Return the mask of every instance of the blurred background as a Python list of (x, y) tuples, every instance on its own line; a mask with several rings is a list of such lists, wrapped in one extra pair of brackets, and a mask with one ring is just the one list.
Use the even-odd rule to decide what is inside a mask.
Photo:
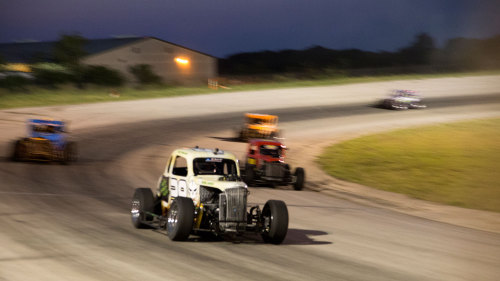
[(14, 2), (4, 1), (0, 4), (0, 87), (12, 90), (26, 90), (26, 85), (48, 86), (73, 85), (80, 89), (90, 85), (118, 87), (136, 85), (193, 86), (206, 85), (208, 79), (215, 80), (218, 87), (260, 82), (275, 82), (360, 76), (443, 73), (498, 69), (500, 65), (500, 19), (500, 6), (495, 0), (475, 1), (370, 1), (366, 0), (346, 1), (257, 1), (252, 2), (221, 0), (214, 2), (184, 1), (180, 3), (160, 0), (142, 1), (125, 1), (111, 0), (102, 5), (100, 1), (65, 1), (50, 0), (41, 2), (19, 1)]

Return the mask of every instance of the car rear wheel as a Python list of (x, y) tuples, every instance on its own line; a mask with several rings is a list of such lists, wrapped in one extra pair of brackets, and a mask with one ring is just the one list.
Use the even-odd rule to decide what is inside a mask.
[(299, 167), (295, 169), (295, 176), (294, 189), (297, 190), (302, 190), (303, 188), (304, 183), (305, 179), (305, 172), (303, 168)]
[(252, 165), (246, 165), (245, 170), (245, 183), (249, 186), (250, 186), (254, 183), (255, 179), (255, 175), (254, 166)]
[(284, 201), (278, 200), (268, 200), (265, 205), (263, 209), (262, 215), (262, 219), (264, 227), (262, 234), (263, 241), (267, 243), (277, 244), (281, 244), (285, 238), (288, 230), (288, 222), (289, 222), (287, 206)]
[(242, 141), (246, 142), (249, 138), (248, 130), (244, 128), (242, 129), (241, 130), (239, 136), (239, 140)]
[(182, 197), (176, 197), (172, 203), (168, 212), (167, 217), (167, 230), (169, 238), (174, 241), (185, 241), (189, 236), (193, 226), (194, 216), (194, 206), (192, 198)]
[(13, 147), (12, 160), (15, 161), (20, 161), (24, 158), (26, 153), (26, 149), (25, 145), (20, 141), (22, 140), (17, 140), (16, 142), (15, 140)]
[(152, 214), (154, 210), (154, 197), (152, 192), (150, 188), (137, 188), (134, 193), (132, 201), (131, 212), (131, 217), (133, 225), (137, 228), (147, 228), (148, 226), (147, 222), (152, 220)]

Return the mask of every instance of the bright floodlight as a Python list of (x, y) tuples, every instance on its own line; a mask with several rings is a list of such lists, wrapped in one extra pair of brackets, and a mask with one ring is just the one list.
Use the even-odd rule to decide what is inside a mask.
[(175, 61), (179, 64), (185, 65), (189, 64), (189, 60), (178, 57), (174, 59), (176, 60)]

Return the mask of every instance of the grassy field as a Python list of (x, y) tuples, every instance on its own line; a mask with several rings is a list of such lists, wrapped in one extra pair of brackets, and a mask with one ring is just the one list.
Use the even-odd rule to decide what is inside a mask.
[(496, 119), (487, 119), (400, 130), (391, 132), (363, 137), (328, 147), (317, 160), (326, 172), (335, 177), (349, 181), (388, 191), (406, 194), (415, 198), (468, 208), (500, 212), (500, 118)]
[[(63, 86), (58, 89), (51, 89), (36, 87), (26, 87), (26, 89), (19, 91), (12, 91), (5, 89), (0, 89), (0, 109), (25, 107), (87, 103), (130, 100), (153, 98), (178, 96), (224, 92), (246, 91), (283, 88), (302, 87), (333, 85), (395, 80), (435, 78), (444, 77), (457, 77), (480, 75), (499, 74), (498, 70), (493, 72), (456, 73), (454, 74), (425, 74), (403, 75), (384, 76), (364, 77), (341, 77), (325, 78), (309, 80), (295, 80), (284, 77), (281, 79), (275, 77), (274, 82), (260, 83), (249, 83), (237, 85), (228, 85), (231, 89), (224, 89), (214, 90), (207, 87), (175, 87), (163, 86), (149, 87), (138, 89), (130, 87), (118, 88), (94, 87), (89, 87), (85, 89), (77, 89), (71, 86)], [(119, 97), (110, 95), (112, 93), (119, 93)]]

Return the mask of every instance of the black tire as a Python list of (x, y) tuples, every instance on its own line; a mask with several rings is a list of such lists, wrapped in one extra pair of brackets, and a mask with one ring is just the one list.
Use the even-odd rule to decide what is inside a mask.
[(187, 240), (191, 232), (193, 226), (194, 218), (194, 206), (192, 198), (182, 197), (176, 197), (172, 203), (168, 212), (167, 217), (167, 230), (169, 238), (174, 241), (183, 241)]
[(247, 142), (249, 139), (249, 134), (247, 129), (246, 128), (242, 128), (239, 135), (239, 140), (245, 142)]
[(76, 143), (72, 142), (68, 142), (65, 147), (63, 152), (63, 156), (62, 163), (65, 164), (69, 164), (72, 162), (76, 162), (77, 156), (77, 150)]
[(389, 101), (385, 100), (384, 100), (380, 103), (380, 107), (382, 108), (389, 109), (393, 109), (392, 105)]
[(292, 179), (291, 172), (289, 164), (285, 164), (284, 167), (284, 175), (282, 185), (290, 185), (288, 184), (292, 183)]
[(245, 183), (249, 186), (253, 185), (255, 180), (255, 176), (254, 165), (246, 165), (245, 170)]
[(299, 167), (295, 169), (295, 176), (294, 189), (297, 190), (302, 190), (305, 180), (305, 172), (303, 168)]
[(288, 230), (288, 226), (289, 220), (287, 207), (284, 201), (278, 200), (268, 200), (265, 205), (262, 212), (262, 220), (264, 227), (262, 234), (263, 241), (267, 243), (277, 244), (281, 244), (285, 238)]
[(23, 160), (26, 148), (25, 147), (22, 143), (21, 140), (18, 140), (14, 142), (13, 147), (12, 155), (11, 157), (12, 161), (21, 161)]
[(133, 225), (137, 228), (145, 228), (149, 227), (147, 222), (152, 220), (153, 216), (150, 214), (154, 212), (154, 197), (152, 192), (150, 188), (137, 188), (134, 193), (132, 201), (131, 212), (131, 216)]

